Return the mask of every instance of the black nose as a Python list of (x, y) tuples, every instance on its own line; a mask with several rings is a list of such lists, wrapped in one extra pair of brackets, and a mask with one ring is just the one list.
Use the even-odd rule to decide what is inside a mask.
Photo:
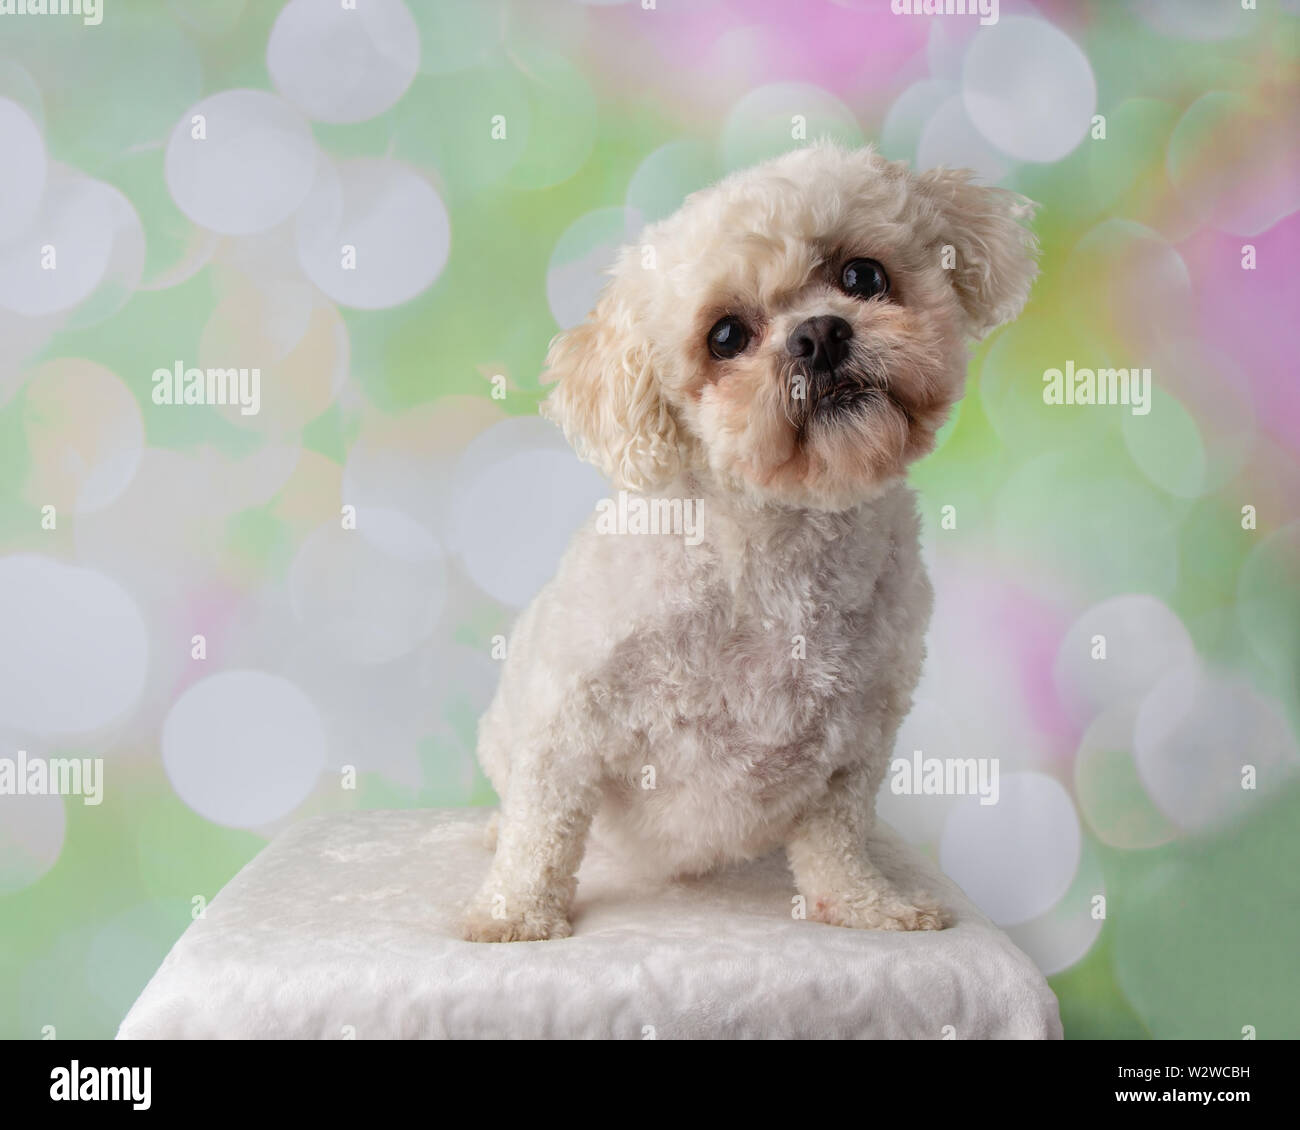
[(837, 316), (819, 316), (804, 320), (792, 331), (787, 339), (787, 350), (793, 357), (808, 358), (812, 370), (833, 370), (848, 354), (848, 343), (853, 334), (851, 325), (844, 319)]

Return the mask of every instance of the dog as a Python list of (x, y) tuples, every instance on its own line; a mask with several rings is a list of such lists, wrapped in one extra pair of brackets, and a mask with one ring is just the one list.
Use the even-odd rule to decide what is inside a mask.
[(936, 432), (963, 391), (969, 343), (1020, 314), (1037, 271), (1032, 201), (946, 168), (920, 174), (873, 151), (818, 143), (733, 174), (687, 198), (677, 213), (646, 228), (639, 244), (623, 248), (591, 315), (551, 342), (545, 376), (558, 381), (541, 410), (620, 489), (665, 509), (690, 499), (703, 517), (703, 537), (613, 535), (589, 520), (513, 631), (498, 691), (479, 726), (479, 759), (503, 802), (488, 831), (495, 854), (486, 881), (465, 910), (464, 937), (479, 942), (569, 937), (576, 876), (590, 834), (642, 872), (668, 877), (694, 875), (784, 848), (809, 919), (848, 928), (941, 930), (945, 911), (927, 896), (898, 891), (867, 856), (876, 796), (921, 669), (933, 593), (920, 559), (918, 505), (904, 478), (907, 465), (932, 449)]

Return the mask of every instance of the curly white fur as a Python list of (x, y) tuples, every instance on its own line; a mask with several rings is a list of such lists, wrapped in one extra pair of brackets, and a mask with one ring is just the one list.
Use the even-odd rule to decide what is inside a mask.
[[(1029, 201), (943, 169), (918, 176), (872, 152), (821, 144), (784, 155), (691, 196), (676, 215), (647, 229), (640, 246), (625, 249), (592, 317), (556, 340), (547, 364), (559, 383), (545, 408), (579, 450), (622, 486), (659, 499), (701, 499), (705, 537), (607, 535), (589, 520), (512, 635), (499, 691), (480, 725), (479, 759), (503, 800), (493, 866), (466, 918), (466, 937), (484, 942), (566, 937), (575, 877), (589, 832), (620, 847), (642, 868), (665, 875), (695, 873), (784, 846), (810, 918), (849, 927), (940, 929), (943, 912), (926, 898), (895, 891), (865, 855), (875, 796), (920, 671), (932, 593), (919, 559), (916, 504), (902, 477), (908, 463), (926, 451), (963, 384), (967, 342), (1019, 313), (1035, 272)], [(824, 412), (791, 401), (790, 329), (807, 317), (842, 316), (854, 331), (845, 370), (860, 393), (851, 412)], [(880, 260), (892, 279), (889, 298), (863, 301), (836, 286), (841, 263), (856, 256)], [(725, 313), (744, 317), (754, 337), (742, 356), (718, 361), (705, 346), (709, 328)]]

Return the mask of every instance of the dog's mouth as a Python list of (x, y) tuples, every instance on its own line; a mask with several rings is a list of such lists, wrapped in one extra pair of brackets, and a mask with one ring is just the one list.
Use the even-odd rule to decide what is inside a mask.
[(791, 376), (791, 388), (799, 390), (800, 395), (791, 394), (789, 418), (802, 433), (814, 422), (830, 424), (890, 403), (892, 399), (885, 378), (873, 372), (855, 369), (831, 373), (795, 371)]
[(835, 381), (823, 389), (810, 406), (812, 415), (834, 415), (859, 408), (885, 395), (884, 387), (881, 383), (857, 380), (841, 379)]

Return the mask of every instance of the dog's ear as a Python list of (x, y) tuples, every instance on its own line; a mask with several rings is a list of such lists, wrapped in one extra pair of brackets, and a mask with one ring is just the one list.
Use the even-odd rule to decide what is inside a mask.
[(543, 416), (559, 424), (579, 455), (598, 467), (616, 486), (645, 491), (669, 482), (682, 466), (677, 428), (654, 370), (651, 345), (639, 331), (639, 318), (626, 297), (630, 282), (616, 274), (585, 322), (558, 335), (550, 345), (543, 380), (558, 379), (558, 384), (540, 409)]
[(1024, 305), (1037, 272), (1038, 241), (1028, 226), (1038, 205), (1020, 195), (1002, 188), (973, 184), (971, 171), (939, 168), (917, 176), (917, 190), (931, 201), (940, 215), (941, 243), (952, 246), (956, 257), (951, 272), (956, 294), (967, 315), (971, 335), (979, 339), (998, 326), (1017, 317)]

